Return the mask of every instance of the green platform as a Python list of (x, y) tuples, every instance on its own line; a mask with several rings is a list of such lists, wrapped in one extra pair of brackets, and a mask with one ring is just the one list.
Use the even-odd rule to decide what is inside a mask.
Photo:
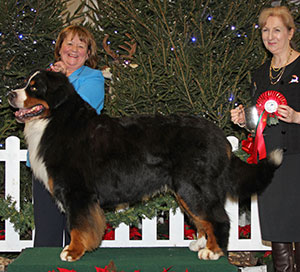
[(85, 254), (80, 260), (74, 263), (62, 262), (59, 257), (62, 248), (29, 248), (24, 250), (14, 262), (8, 266), (7, 272), (59, 272), (58, 268), (64, 268), (69, 270), (73, 270), (77, 272), (96, 272), (96, 267), (103, 268), (113, 260), (118, 272), (133, 272), (138, 269), (142, 272), (162, 272), (166, 269), (172, 266), (169, 272), (231, 272), (237, 272), (237, 267), (229, 264), (227, 258), (223, 257), (216, 261), (205, 261), (197, 259), (197, 253), (189, 251), (189, 248), (101, 248), (94, 252)]

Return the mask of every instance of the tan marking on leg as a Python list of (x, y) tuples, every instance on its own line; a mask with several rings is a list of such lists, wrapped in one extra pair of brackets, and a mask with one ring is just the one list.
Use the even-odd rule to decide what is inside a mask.
[(100, 244), (105, 231), (106, 226), (104, 213), (97, 202), (92, 207), (90, 207), (89, 211), (86, 215), (82, 215), (78, 220), (81, 224), (76, 228), (71, 230), (71, 240), (70, 245), (65, 247), (61, 254), (61, 259), (65, 261), (75, 261), (79, 259), (83, 256), (86, 251), (91, 251), (97, 248)]
[(193, 214), (190, 210), (188, 206), (185, 202), (180, 196), (176, 194), (176, 196), (175, 194), (178, 203), (182, 210), (186, 212), (192, 219), (194, 223), (196, 228), (197, 228), (198, 235), (198, 239), (204, 236), (205, 238), (205, 232), (203, 227), (199, 219), (201, 219), (200, 218)]
[(207, 242), (206, 247), (215, 253), (222, 253), (223, 256), (223, 253), (218, 244), (217, 245), (216, 236), (215, 238), (213, 227), (211, 223), (205, 220), (200, 220), (200, 222), (204, 228), (205, 231), (207, 235)]
[(84, 233), (84, 239), (83, 244), (84, 242), (85, 248), (89, 251), (93, 250), (96, 248), (101, 244), (103, 235), (104, 235), (106, 226), (106, 222), (104, 212), (100, 207), (98, 203), (95, 203), (93, 207), (90, 208), (90, 218), (86, 218), (89, 222), (85, 232)]
[(61, 260), (71, 262), (79, 260), (84, 254), (86, 250), (82, 241), (82, 231), (77, 229), (73, 229), (70, 234), (71, 236), (71, 243), (64, 248), (60, 255)]
[(191, 212), (188, 206), (182, 198), (178, 195), (176, 195), (176, 197), (180, 206), (187, 212), (192, 219), (197, 229), (198, 235), (198, 239), (199, 239), (206, 236), (207, 237), (206, 248), (210, 250), (214, 253), (219, 254), (220, 256), (224, 255), (222, 251), (217, 243), (214, 233), (212, 224), (208, 221), (203, 219)]

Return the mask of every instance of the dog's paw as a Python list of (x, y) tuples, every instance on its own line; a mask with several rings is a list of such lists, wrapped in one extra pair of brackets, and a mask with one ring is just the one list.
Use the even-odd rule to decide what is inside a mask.
[(207, 240), (206, 239), (203, 235), (202, 237), (196, 240), (191, 242), (189, 245), (189, 249), (192, 251), (198, 252), (200, 249), (205, 248)]
[(225, 255), (220, 251), (221, 252), (214, 252), (207, 248), (206, 248), (199, 250), (198, 254), (198, 258), (202, 260), (218, 260), (221, 256)]
[(60, 255), (60, 259), (63, 261), (73, 262), (79, 260), (84, 253), (83, 251), (73, 250), (70, 249), (69, 245), (67, 245), (62, 251)]

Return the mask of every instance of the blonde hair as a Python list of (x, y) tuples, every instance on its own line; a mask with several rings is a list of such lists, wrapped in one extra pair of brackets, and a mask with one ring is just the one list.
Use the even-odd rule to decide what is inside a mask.
[(78, 35), (79, 39), (87, 44), (88, 54), (88, 58), (86, 61), (85, 65), (86, 65), (92, 68), (96, 68), (97, 64), (97, 48), (96, 43), (92, 34), (85, 28), (81, 26), (75, 25), (70, 25), (62, 30), (59, 34), (57, 39), (56, 42), (54, 53), (55, 60), (58, 61), (60, 60), (60, 53), (59, 53), (63, 42), (66, 37), (70, 34), (72, 35), (72, 39), (75, 35)]
[(283, 6), (274, 6), (276, 7), (272, 7), (263, 9), (259, 16), (259, 25), (262, 29), (266, 24), (267, 20), (270, 16), (276, 16), (280, 18), (289, 31), (292, 29), (296, 30), (296, 28), (293, 17), (291, 14), (291, 13), (287, 7)]

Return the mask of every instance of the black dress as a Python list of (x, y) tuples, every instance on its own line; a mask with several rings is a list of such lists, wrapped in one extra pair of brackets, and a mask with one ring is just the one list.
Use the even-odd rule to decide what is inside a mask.
[[(284, 157), (282, 165), (276, 171), (272, 182), (263, 193), (258, 196), (259, 214), (262, 236), (263, 240), (278, 242), (300, 242), (300, 125), (296, 124), (290, 124), (280, 121), (279, 124), (265, 127), (264, 136), (267, 152), (268, 153), (278, 147), (284, 149)], [(281, 79), (278, 83), (274, 85), (270, 84), (269, 73), (270, 61), (267, 62), (256, 71), (253, 77), (254, 88), (253, 97), (255, 102), (260, 94), (265, 91), (272, 90), (281, 92), (287, 100), (287, 104), (296, 111), (300, 112), (300, 56), (295, 61), (287, 66)]]

